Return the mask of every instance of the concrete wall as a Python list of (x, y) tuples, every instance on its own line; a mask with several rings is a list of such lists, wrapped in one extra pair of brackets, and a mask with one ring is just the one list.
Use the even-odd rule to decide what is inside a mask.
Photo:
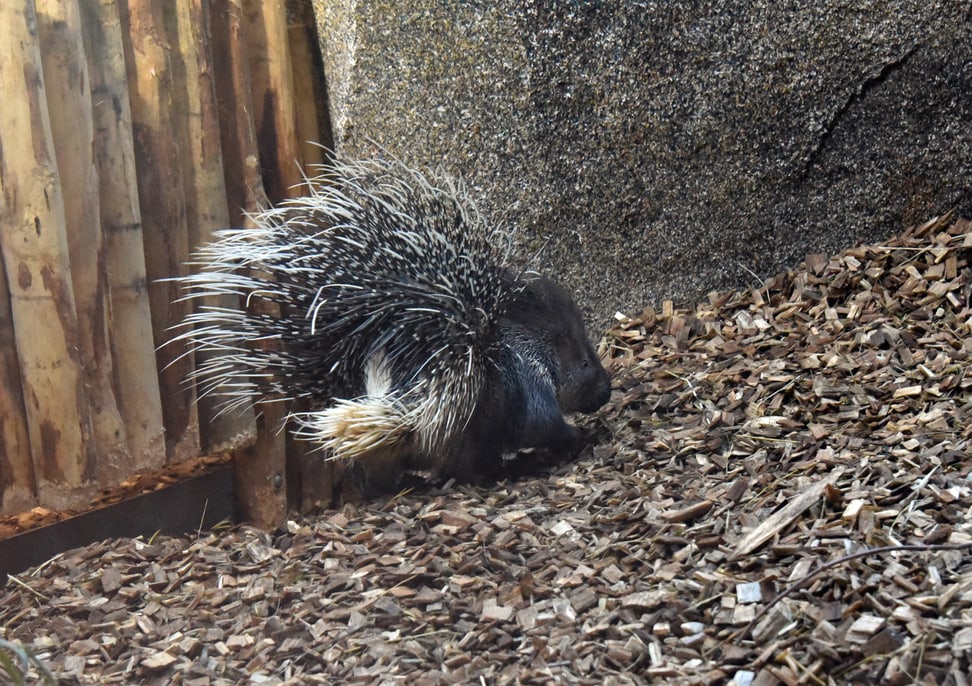
[(833, 252), (860, 240), (877, 240), (955, 206), (972, 215), (972, 6), (967, 0), (770, 2), (766, 0), (709, 2), (476, 2), (315, 0), (337, 150), (352, 157), (374, 154), (380, 147), (409, 163), (462, 176), (484, 215), (519, 227), (519, 253), (541, 269), (557, 276), (576, 292), (594, 322), (604, 324), (617, 309), (632, 314), (661, 299), (695, 300), (711, 289), (746, 284), (800, 261), (809, 252)]

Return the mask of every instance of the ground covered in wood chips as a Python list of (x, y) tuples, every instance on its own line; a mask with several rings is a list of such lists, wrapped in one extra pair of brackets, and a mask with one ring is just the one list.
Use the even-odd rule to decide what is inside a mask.
[(589, 423), (595, 444), (581, 459), (534, 476), (483, 487), (430, 488), (293, 522), (273, 536), (243, 526), (187, 538), (107, 541), (67, 553), (10, 581), (0, 597), (0, 639), (24, 644), (66, 684), (491, 683), (969, 684), (972, 648), (972, 391), (970, 322), (972, 223), (945, 219), (914, 229), (884, 245), (856, 248), (831, 259), (812, 256), (800, 268), (747, 290), (714, 294), (696, 308), (647, 311), (639, 319), (623, 319), (604, 341), (619, 389), (601, 415)]

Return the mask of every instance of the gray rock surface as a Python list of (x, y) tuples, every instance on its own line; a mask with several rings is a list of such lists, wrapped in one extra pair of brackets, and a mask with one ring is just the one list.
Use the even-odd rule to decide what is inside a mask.
[(752, 283), (816, 252), (832, 252), (862, 240), (878, 240), (953, 207), (972, 215), (972, 5), (968, 0), (631, 2), (480, 2), (315, 0), (337, 150), (352, 157), (374, 154), (381, 148), (411, 164), (460, 176), (486, 217), (518, 227), (520, 256), (574, 288), (593, 321), (603, 326), (617, 309), (632, 315), (662, 299), (694, 300), (712, 289)]

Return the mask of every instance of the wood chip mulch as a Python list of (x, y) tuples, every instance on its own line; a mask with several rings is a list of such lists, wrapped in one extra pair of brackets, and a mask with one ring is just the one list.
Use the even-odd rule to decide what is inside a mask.
[(609, 407), (588, 424), (596, 443), (581, 459), (540, 474), (488, 486), (431, 488), (294, 521), (274, 536), (243, 526), (193, 537), (108, 541), (68, 552), (8, 583), (0, 599), (0, 640), (22, 643), (66, 684), (411, 684), (757, 684), (969, 684), (972, 665), (972, 393), (970, 320), (972, 223), (942, 217), (879, 246), (857, 247), (831, 259), (811, 255), (801, 267), (747, 290), (712, 294), (704, 304), (623, 318), (603, 341), (618, 387)]

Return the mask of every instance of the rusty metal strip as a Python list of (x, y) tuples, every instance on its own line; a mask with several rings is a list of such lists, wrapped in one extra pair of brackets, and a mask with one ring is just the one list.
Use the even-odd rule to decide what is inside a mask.
[(234, 495), (233, 474), (230, 466), (225, 466), (157, 491), (144, 494), (46, 526), (30, 530), (0, 541), (0, 580), (6, 582), (8, 574), (15, 574), (47, 560), (61, 552), (107, 538), (149, 536), (158, 532), (173, 535), (209, 528), (222, 521), (234, 519)]

